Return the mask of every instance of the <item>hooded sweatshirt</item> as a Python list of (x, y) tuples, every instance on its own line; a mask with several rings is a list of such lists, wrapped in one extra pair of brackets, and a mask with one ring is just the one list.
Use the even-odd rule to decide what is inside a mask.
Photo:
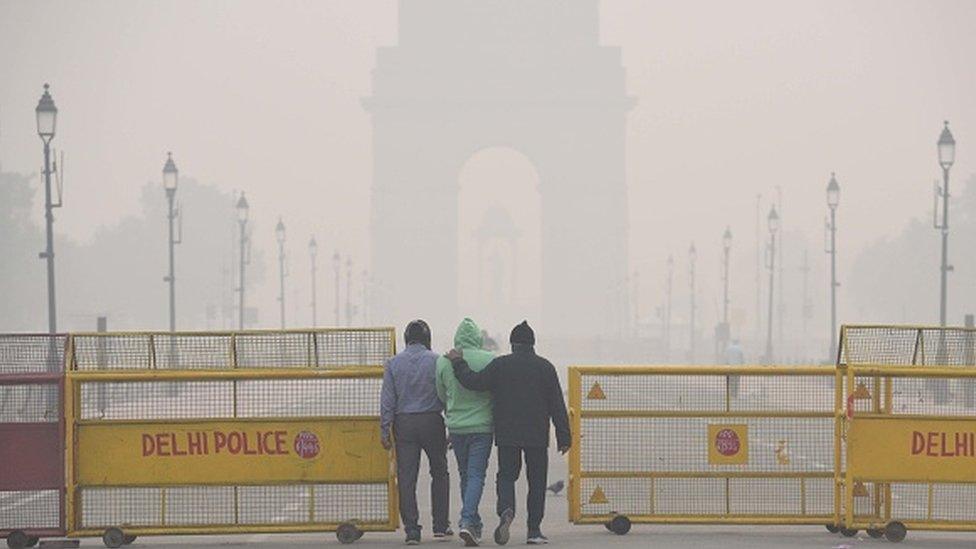
[[(456, 378), (450, 361), (443, 356), (437, 359), (436, 372), (436, 389), (439, 397), (445, 406), (446, 424), (450, 432), (456, 434), (493, 433), (492, 405), (491, 393), (484, 391), (471, 391), (460, 385)], [(470, 368), (474, 371), (481, 371), (495, 357), (492, 353), (481, 349), (483, 341), (480, 329), (473, 320), (466, 318), (458, 326), (454, 340), (455, 348), (461, 349)]]

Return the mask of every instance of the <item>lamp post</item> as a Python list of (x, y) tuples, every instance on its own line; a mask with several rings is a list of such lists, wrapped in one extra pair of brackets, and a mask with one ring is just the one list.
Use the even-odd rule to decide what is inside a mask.
[(180, 224), (179, 237), (175, 237), (174, 223), (180, 216), (179, 208), (175, 206), (175, 200), (178, 184), (178, 170), (172, 158), (172, 153), (168, 152), (166, 161), (163, 168), (163, 183), (168, 203), (168, 249), (169, 267), (168, 274), (163, 280), (169, 284), (169, 332), (175, 332), (176, 321), (175, 304), (175, 245), (182, 242), (182, 224)]
[(836, 279), (836, 210), (839, 203), (840, 188), (833, 171), (826, 190), (829, 215), (828, 230), (830, 235), (828, 252), (830, 256), (831, 274), (830, 291), (831, 307), (829, 360), (836, 360), (837, 346), (836, 291), (839, 284)]
[(246, 228), (248, 220), (249, 210), (249, 205), (243, 192), (242, 192), (236, 206), (240, 230), (239, 247), (239, 254), (240, 258), (239, 267), (239, 329), (243, 331), (245, 323), (245, 281), (246, 249), (247, 237)]
[(52, 200), (51, 177), (52, 173), (50, 143), (56, 134), (57, 109), (49, 91), (49, 84), (44, 84), (44, 91), (35, 110), (36, 116), (37, 131), (43, 143), (45, 195), (46, 245), (45, 251), (39, 254), (40, 258), (45, 259), (47, 268), (48, 314), (49, 333), (54, 335), (57, 331), (55, 277), (55, 272), (53, 238), (53, 209), (61, 205), (59, 199), (58, 204), (54, 204)]
[(949, 187), (949, 172), (954, 162), (955, 150), (955, 141), (948, 127), (948, 121), (944, 121), (944, 126), (938, 141), (938, 154), (939, 162), (943, 172), (943, 183), (941, 187), (936, 189), (936, 201), (941, 195), (942, 201), (942, 220), (940, 225), (936, 216), (934, 223), (935, 228), (941, 230), (942, 239), (941, 256), (940, 319), (940, 326), (946, 327), (947, 305), (947, 274), (954, 268), (948, 264), (949, 207), (948, 202), (950, 196)]
[(284, 245), (286, 238), (286, 229), (280, 216), (275, 229), (275, 235), (279, 250), (278, 258), (279, 262), (279, 294), (278, 299), (280, 307), (280, 329), (285, 330), (285, 290), (284, 286), (286, 273), (285, 272), (285, 256)]
[(665, 314), (665, 354), (667, 359), (670, 359), (671, 323), (672, 297), (672, 285), (674, 265), (673, 255), (669, 253), (667, 260), (667, 296)]
[(311, 272), (311, 301), (312, 327), (317, 327), (317, 301), (316, 288), (317, 284), (316, 269), (316, 263), (318, 246), (313, 234), (308, 244), (308, 249), (310, 258)]
[(353, 314), (352, 293), (352, 261), (351, 257), (347, 257), (346, 264), (346, 279), (347, 283), (346, 290), (346, 320), (347, 326), (353, 326), (352, 318)]
[(689, 273), (690, 295), (690, 318), (689, 322), (690, 334), (689, 362), (694, 364), (695, 356), (695, 316), (696, 312), (695, 293), (695, 265), (697, 257), (697, 252), (693, 241), (689, 249)]
[(771, 363), (773, 359), (772, 337), (773, 329), (773, 319), (774, 283), (775, 265), (776, 243), (776, 234), (779, 228), (779, 218), (776, 212), (775, 206), (772, 206), (767, 217), (767, 221), (770, 238), (770, 242), (768, 252), (769, 286), (768, 318), (767, 329), (766, 358), (767, 362)]
[(336, 328), (340, 326), (340, 276), (341, 260), (339, 252), (335, 251), (332, 257), (334, 272), (334, 320)]
[(730, 270), (729, 266), (730, 252), (732, 241), (732, 233), (728, 225), (722, 237), (723, 255), (723, 298), (722, 321), (716, 331), (716, 359), (720, 362), (726, 350), (730, 337), (730, 330), (728, 313), (730, 301), (729, 298), (729, 288)]

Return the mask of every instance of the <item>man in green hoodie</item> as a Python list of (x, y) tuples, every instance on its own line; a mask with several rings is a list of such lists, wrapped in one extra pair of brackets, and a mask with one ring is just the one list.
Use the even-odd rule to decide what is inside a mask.
[[(467, 546), (477, 546), (480, 542), (483, 525), (478, 509), (483, 490), (493, 439), (492, 398), (489, 392), (471, 391), (460, 385), (455, 376), (450, 360), (440, 356), (436, 366), (436, 390), (445, 408), (446, 422), (457, 461), (461, 482), (462, 505), (459, 535)], [(465, 359), (472, 371), (480, 371), (495, 357), (492, 353), (482, 349), (483, 341), (482, 330), (469, 318), (465, 318), (458, 326), (454, 340), (455, 348), (463, 349)]]

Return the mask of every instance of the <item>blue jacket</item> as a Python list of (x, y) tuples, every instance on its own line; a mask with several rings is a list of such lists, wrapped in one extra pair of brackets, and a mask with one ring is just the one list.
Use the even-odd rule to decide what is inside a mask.
[(443, 411), (443, 405), (438, 397), (435, 384), (436, 363), (438, 355), (421, 344), (415, 343), (409, 345), (386, 363), (381, 393), (381, 430), (384, 437), (389, 437), (391, 427), (397, 414), (412, 414)]

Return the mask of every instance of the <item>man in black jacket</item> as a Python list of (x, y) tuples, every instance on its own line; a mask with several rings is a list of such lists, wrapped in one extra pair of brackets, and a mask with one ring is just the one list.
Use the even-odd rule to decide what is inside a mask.
[(527, 544), (544, 544), (549, 541), (540, 531), (544, 513), (548, 463), (549, 425), (551, 421), (555, 428), (558, 449), (563, 455), (569, 450), (571, 443), (568, 417), (556, 370), (548, 360), (535, 354), (534, 347), (535, 339), (533, 329), (524, 321), (512, 330), (510, 338), (513, 353), (495, 358), (480, 373), (470, 370), (460, 351), (454, 350), (445, 355), (451, 360), (455, 375), (461, 385), (470, 390), (493, 392), (495, 441), (498, 448), (498, 471), (496, 481), (497, 507), (500, 523), (494, 534), (495, 542), (504, 546), (509, 540), (509, 527), (514, 517), (515, 501), (515, 481), (519, 478), (524, 454), (529, 489), (527, 498), (528, 518)]

